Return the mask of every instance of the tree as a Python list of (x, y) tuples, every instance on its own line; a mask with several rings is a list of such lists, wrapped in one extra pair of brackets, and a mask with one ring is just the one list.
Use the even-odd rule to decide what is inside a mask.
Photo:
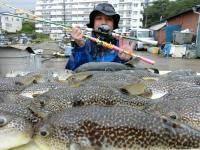
[(49, 35), (46, 35), (42, 33), (36, 33), (35, 30), (35, 24), (34, 22), (27, 21), (23, 22), (22, 27), (22, 28), (18, 33), (18, 34), (23, 33), (25, 33), (33, 38), (34, 41), (39, 42), (49, 40)]
[(144, 9), (144, 18), (147, 18), (147, 20), (144, 19), (145, 22), (146, 20), (146, 26), (148, 26), (155, 22), (159, 21), (162, 16), (162, 18), (165, 17), (164, 14), (165, 10), (169, 4), (170, 3), (169, 0), (159, 0), (154, 2), (153, 3), (153, 4)]
[(33, 22), (26, 21), (22, 23), (22, 29), (18, 32), (21, 33), (31, 34), (35, 33), (35, 23)]
[[(159, 1), (155, 1), (152, 6), (147, 6), (144, 10), (144, 18), (147, 18), (146, 24), (146, 28), (147, 27), (156, 23), (157, 22), (159, 22), (162, 17), (162, 21), (163, 20), (175, 15), (184, 11), (190, 9), (195, 6), (200, 4), (200, 0), (178, 0), (174, 1), (164, 0), (157, 0)], [(142, 24), (145, 25), (145, 23)]]

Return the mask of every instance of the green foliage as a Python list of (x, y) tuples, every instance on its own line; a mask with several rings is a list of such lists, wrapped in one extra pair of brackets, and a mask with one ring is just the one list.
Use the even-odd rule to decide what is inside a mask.
[(36, 43), (44, 42), (45, 41), (49, 41), (50, 39), (49, 40), (49, 35), (47, 35), (40, 33), (36, 33), (35, 31), (35, 33), (31, 35), (33, 39), (32, 41)]
[(33, 34), (35, 31), (35, 23), (33, 22), (25, 21), (24, 23), (23, 21), (22, 28), (19, 32), (20, 33)]
[(23, 21), (22, 28), (17, 34), (25, 33), (26, 34), (29, 36), (31, 36), (33, 40), (33, 42), (37, 42), (37, 43), (49, 40), (49, 35), (47, 35), (40, 33), (35, 32), (35, 24), (34, 22), (26, 21), (24, 23)]
[[(152, 3), (154, 4), (152, 6), (148, 6), (148, 7), (144, 9), (144, 18), (147, 17), (147, 20), (146, 25), (148, 26), (155, 22), (159, 21), (161, 16), (163, 17), (161, 18), (165, 17), (163, 11), (164, 13), (167, 8), (170, 2), (168, 1), (170, 0), (159, 0)], [(145, 22), (145, 19), (144, 20)]]
[(184, 11), (190, 9), (196, 5), (198, 5), (200, 4), (200, 0), (178, 0), (174, 1), (164, 0), (160, 0), (153, 2), (153, 5), (149, 6), (148, 7), (144, 9), (144, 20), (143, 25), (147, 27), (160, 21), (161, 18), (164, 19), (168, 18)]

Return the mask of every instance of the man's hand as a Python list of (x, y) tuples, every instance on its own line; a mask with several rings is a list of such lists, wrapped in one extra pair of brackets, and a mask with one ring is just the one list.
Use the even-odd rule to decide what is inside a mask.
[[(129, 40), (121, 38), (119, 38), (119, 42), (120, 48), (121, 48), (129, 52), (132, 52), (133, 47), (130, 45)], [(132, 56), (129, 55), (122, 52), (119, 52), (118, 55), (122, 60), (126, 61), (130, 60)]]
[(75, 42), (80, 46), (84, 46), (85, 44), (85, 43), (83, 39), (83, 34), (81, 32), (80, 27), (76, 25), (77, 26), (72, 27), (71, 35), (72, 39), (74, 39)]

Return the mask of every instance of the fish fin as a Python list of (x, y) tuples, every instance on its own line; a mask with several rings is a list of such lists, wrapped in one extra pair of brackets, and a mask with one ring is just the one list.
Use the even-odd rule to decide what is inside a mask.
[(76, 82), (79, 81), (83, 81), (91, 78), (93, 75), (92, 73), (87, 73), (83, 72), (85, 73), (78, 73), (71, 76), (66, 80), (68, 80), (74, 82), (72, 81)]
[(129, 95), (140, 95), (145, 93), (145, 90), (146, 88), (144, 83), (133, 83), (135, 84), (130, 84), (122, 87), (121, 86), (120, 91)]
[(132, 57), (129, 61), (124, 64), (130, 67), (136, 67), (134, 65), (138, 63), (140, 61), (139, 57)]
[(78, 75), (78, 79), (81, 81), (88, 79), (89, 79), (94, 75), (92, 73), (86, 72), (84, 73), (80, 74), (82, 73), (75, 74)]
[(34, 80), (33, 84), (34, 83), (37, 83), (42, 81), (43, 80), (43, 76), (39, 74), (37, 74), (33, 76)]
[(73, 75), (67, 79), (67, 83), (71, 86), (73, 87), (73, 86), (77, 87), (78, 85), (78, 87), (86, 80), (90, 79), (93, 75), (92, 73), (87, 73), (83, 72), (85, 73), (78, 73)]
[(153, 73), (158, 74), (159, 74), (159, 70), (156, 68), (147, 68), (147, 70)]
[(149, 98), (150, 99), (152, 97), (153, 93), (151, 89), (145, 89), (145, 92), (139, 95), (140, 96), (145, 98)]
[(75, 83), (68, 85), (73, 88), (77, 88), (81, 86), (82, 86), (81, 82), (77, 83)]
[(160, 79), (156, 77), (143, 77), (142, 79), (146, 81), (153, 81), (151, 82), (155, 81), (158, 81)]
[(32, 96), (33, 98), (38, 96), (42, 94), (32, 94)]
[(15, 85), (24, 86), (28, 86), (32, 84), (33, 82), (34, 84), (35, 79), (33, 78), (24, 78), (24, 79), (19, 81), (15, 81)]

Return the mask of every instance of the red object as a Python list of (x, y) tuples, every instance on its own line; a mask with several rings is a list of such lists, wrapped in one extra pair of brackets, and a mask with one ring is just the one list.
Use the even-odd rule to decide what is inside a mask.
[(136, 55), (132, 52), (127, 51), (123, 49), (112, 44), (107, 43), (103, 41), (100, 41), (99, 39), (85, 35), (84, 34), (85, 37), (90, 39), (90, 40), (99, 44), (103, 44), (101, 45), (107, 48), (112, 49), (113, 49), (119, 52), (123, 52), (130, 55), (134, 57), (138, 57), (139, 58), (143, 61), (149, 64), (153, 64), (152, 65), (156, 62), (152, 60), (142, 56)]

